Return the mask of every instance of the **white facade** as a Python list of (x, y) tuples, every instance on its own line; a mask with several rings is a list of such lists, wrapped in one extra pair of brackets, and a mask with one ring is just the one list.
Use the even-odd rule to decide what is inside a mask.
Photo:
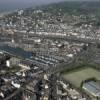
[(8, 59), (6, 62), (6, 66), (9, 67), (10, 67), (10, 61)]

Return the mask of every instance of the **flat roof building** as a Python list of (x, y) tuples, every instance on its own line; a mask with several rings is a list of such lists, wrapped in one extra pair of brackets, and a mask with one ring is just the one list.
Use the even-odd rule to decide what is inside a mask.
[(89, 81), (89, 82), (84, 83), (82, 88), (87, 92), (93, 96), (95, 97), (99, 97), (100, 99), (100, 85), (97, 83), (93, 81)]

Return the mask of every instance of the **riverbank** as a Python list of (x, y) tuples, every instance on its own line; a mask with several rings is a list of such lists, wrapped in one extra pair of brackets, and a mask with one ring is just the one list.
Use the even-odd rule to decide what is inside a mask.
[(16, 10), (12, 11), (10, 11), (0, 12), (0, 17), (2, 17), (11, 13), (15, 12)]

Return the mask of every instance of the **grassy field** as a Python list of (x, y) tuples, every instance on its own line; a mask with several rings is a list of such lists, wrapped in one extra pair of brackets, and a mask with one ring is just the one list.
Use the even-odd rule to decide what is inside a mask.
[(80, 87), (81, 82), (89, 78), (93, 78), (93, 77), (99, 80), (100, 80), (100, 70), (96, 70), (92, 68), (82, 68), (84, 69), (75, 70), (77, 71), (72, 71), (67, 73), (67, 72), (62, 74), (62, 75), (65, 79), (69, 81), (77, 87)]

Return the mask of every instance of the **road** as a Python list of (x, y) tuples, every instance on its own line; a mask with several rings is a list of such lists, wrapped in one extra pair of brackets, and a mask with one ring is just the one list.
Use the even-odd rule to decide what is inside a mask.
[(98, 39), (92, 38), (94, 39), (90, 38), (92, 39), (88, 38), (82, 38), (75, 36), (63, 36), (49, 35), (37, 34), (33, 34), (30, 36), (35, 37), (37, 37), (47, 39), (54, 39), (55, 40), (59, 39), (60, 40), (64, 40), (73, 42), (77, 42), (88, 43), (96, 43), (100, 44), (100, 40)]

